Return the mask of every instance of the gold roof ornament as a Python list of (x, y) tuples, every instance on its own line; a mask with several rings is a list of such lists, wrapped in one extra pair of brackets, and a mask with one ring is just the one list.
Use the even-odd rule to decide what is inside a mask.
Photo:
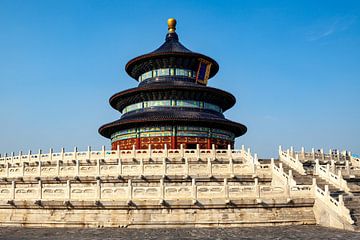
[(168, 32), (171, 33), (175, 32), (176, 28), (176, 23), (177, 23), (176, 19), (172, 18), (169, 18), (167, 22), (168, 24)]

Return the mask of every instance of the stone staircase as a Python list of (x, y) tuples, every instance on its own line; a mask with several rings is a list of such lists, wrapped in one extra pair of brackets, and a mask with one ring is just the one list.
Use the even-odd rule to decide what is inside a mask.
[(318, 186), (323, 190), (325, 190), (325, 185), (328, 185), (328, 189), (331, 197), (335, 198), (337, 200), (339, 199), (339, 195), (343, 195), (344, 203), (345, 205), (350, 211), (351, 216), (354, 221), (354, 229), (358, 231), (360, 230), (360, 177), (356, 178), (348, 179), (345, 178), (348, 182), (350, 189), (350, 193), (346, 193), (346, 192), (338, 188), (325, 180), (314, 174), (313, 168), (309, 167), (305, 168), (306, 170), (306, 175), (301, 175), (300, 173), (293, 169), (285, 163), (280, 161), (274, 161), (278, 168), (281, 162), (285, 173), (289, 173), (289, 170), (292, 170), (292, 174), (294, 179), (298, 185), (311, 185), (313, 180), (311, 179), (315, 178)]
[(351, 193), (351, 195), (347, 196), (344, 197), (344, 203), (347, 208), (351, 210), (350, 211), (351, 216), (355, 223), (355, 230), (360, 231), (360, 176), (355, 178), (348, 179), (346, 178), (344, 179), (348, 181), (348, 185), (350, 189)]

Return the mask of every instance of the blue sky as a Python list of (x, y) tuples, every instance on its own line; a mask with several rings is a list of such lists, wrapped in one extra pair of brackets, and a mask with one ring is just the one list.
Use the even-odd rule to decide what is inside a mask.
[(190, 49), (210, 56), (217, 60), (220, 66), (220, 72), (210, 81), (208, 85), (229, 91), (237, 97), (237, 104), (225, 114), (228, 118), (246, 124), (249, 133), (235, 141), (238, 148), (243, 144), (249, 146), (262, 157), (276, 156), (277, 145), (285, 146), (347, 149), (360, 154), (360, 95), (360, 1), (354, 1), (134, 1), (96, 1), (92, 0), (34, 1), (0, 0), (0, 153), (54, 148), (58, 152), (62, 146), (71, 151), (75, 145), (84, 150), (89, 145), (99, 149), (103, 145), (110, 146), (110, 142), (98, 134), (97, 130), (100, 125), (118, 119), (121, 115), (109, 106), (108, 99), (112, 94), (137, 85), (124, 71), (125, 64), (132, 58), (155, 49), (163, 43), (167, 29), (166, 21), (170, 16), (178, 20), (177, 30), (181, 42)]

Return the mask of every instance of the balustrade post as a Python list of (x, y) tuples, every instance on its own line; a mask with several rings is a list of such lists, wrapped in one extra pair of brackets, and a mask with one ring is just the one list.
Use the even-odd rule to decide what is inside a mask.
[(257, 201), (257, 202), (261, 202), (261, 199), (260, 186), (258, 182), (258, 178), (257, 177), (255, 178), (254, 179), (255, 195), (256, 195)]
[(27, 161), (30, 163), (32, 151), (30, 150), (29, 149), (27, 157)]
[(128, 203), (132, 203), (131, 202), (133, 198), (132, 182), (132, 180), (130, 179), (128, 179)]
[(331, 160), (331, 170), (334, 174), (336, 170), (335, 163), (335, 162), (332, 158)]
[(38, 151), (38, 161), (41, 161), (42, 157), (41, 158), (42, 152), (42, 151), (40, 148)]
[(200, 160), (200, 149), (199, 144), (196, 144), (196, 155), (198, 160)]
[(212, 175), (212, 165), (211, 160), (209, 157), (207, 162), (208, 170), (208, 175), (211, 179)]
[(78, 153), (77, 147), (74, 147), (74, 153), (73, 151), (74, 159), (75, 160), (77, 160), (77, 151)]
[(288, 183), (289, 186), (293, 186), (293, 182), (294, 182), (292, 170), (290, 169), (288, 173), (289, 176)]
[(193, 203), (196, 203), (197, 201), (197, 192), (196, 181), (194, 177), (192, 180), (192, 191)]
[(100, 175), (100, 170), (101, 172), (100, 165), (100, 159), (97, 159), (97, 163), (96, 161), (97, 165), (96, 168), (97, 166), (96, 170), (97, 168), (96, 173), (97, 177), (101, 176)]
[(49, 160), (52, 161), (53, 159), (53, 150), (51, 147), (49, 150)]
[[(80, 176), (80, 165), (79, 160), (76, 160), (76, 176)], [(99, 159), (98, 160), (99, 162)]]
[(60, 161), (61, 160), (57, 159), (56, 164), (57, 176), (60, 176)]
[(41, 172), (42, 174), (42, 165), (41, 161), (38, 161), (38, 170), (40, 178), (42, 176)]
[(16, 194), (16, 182), (14, 181), (10, 182), (12, 183), (11, 186), (11, 200), (15, 200)]
[(151, 144), (149, 144), (148, 147), (148, 157), (150, 161), (152, 158), (152, 153)]
[(340, 168), (337, 173), (338, 178), (342, 188), (343, 186), (342, 187), (343, 183), (342, 185), (343, 182), (341, 181), (342, 177), (342, 173)]
[(283, 164), (281, 163), (279, 163), (279, 169), (282, 174), (283, 172)]
[(231, 178), (234, 178), (235, 177), (234, 170), (233, 160), (231, 157), (229, 160), (229, 168), (230, 172), (229, 170)]
[(286, 154), (287, 156), (285, 157), (290, 157), (290, 151), (291, 150), (287, 149)]
[(106, 154), (106, 150), (104, 144), (102, 147), (102, 156), (105, 161)]
[(228, 144), (227, 154), (230, 159), (232, 156), (232, 151), (231, 146), (232, 145)]
[(329, 185), (325, 185), (325, 194), (327, 197), (330, 193), (329, 192)]
[(99, 178), (96, 182), (96, 200), (101, 200), (101, 181)]
[(279, 156), (280, 156), (282, 152), (282, 146), (280, 144), (278, 148)]
[(255, 174), (256, 174), (256, 166), (257, 158), (257, 154), (255, 153), (253, 158), (252, 159), (251, 168), (252, 166), (252, 173)]
[(229, 191), (228, 187), (229, 189), (228, 183), (228, 179), (226, 178), (224, 178), (224, 191), (225, 199), (226, 203), (229, 203), (230, 202), (229, 195)]
[(11, 152), (11, 162), (13, 165), (14, 161), (14, 154), (15, 156), (14, 152)]
[(324, 152), (322, 148), (320, 149), (322, 160), (324, 160), (325, 159)]
[(21, 162), (21, 176), (24, 177), (25, 173), (25, 163), (23, 162)]
[(180, 149), (181, 159), (184, 158), (184, 149), (183, 144), (180, 144)]
[(67, 196), (66, 197), (69, 202), (71, 199), (71, 181), (69, 180), (67, 180), (67, 184), (66, 189), (67, 187), (67, 194), (66, 192)]
[(295, 156), (294, 155), (294, 149), (292, 145), (290, 148), (291, 157)]
[(350, 175), (350, 167), (349, 160), (346, 159), (345, 162), (346, 171), (347, 175)]
[(142, 157), (140, 160), (140, 168), (141, 174), (139, 175), (144, 176), (144, 163)]
[[(22, 151), (19, 151), (18, 157), (19, 159), (19, 163), (22, 163)], [(1, 154), (0, 156), (1, 158)]]
[(167, 163), (165, 158), (164, 158), (162, 163), (163, 167), (163, 176), (166, 177), (167, 173)]
[(189, 165), (188, 158), (185, 158), (185, 173), (186, 175), (184, 176), (188, 177), (189, 175)]
[(211, 153), (213, 159), (216, 159), (216, 153), (215, 144), (212, 144), (212, 148)]
[(161, 203), (163, 202), (165, 197), (164, 190), (164, 180), (162, 177), (160, 180), (160, 203)]
[(338, 149), (336, 152), (337, 156), (337, 160), (340, 161), (340, 151)]
[(118, 160), (122, 159), (121, 158), (121, 156), (120, 153), (121, 155), (120, 150), (120, 146), (121, 145), (117, 144), (117, 150), (116, 151)]
[(316, 149), (312, 148), (312, 155), (314, 161), (315, 159), (315, 150)]
[(6, 177), (9, 177), (9, 164), (6, 160), (5, 164), (6, 170)]
[(87, 158), (90, 162), (91, 158), (91, 146), (88, 146), (87, 149)]
[(42, 182), (40, 179), (38, 182), (38, 200), (42, 200)]
[(339, 197), (339, 204), (340, 206), (344, 206), (344, 202), (343, 195), (341, 194), (337, 197)]
[(61, 148), (61, 160), (64, 161), (65, 149), (63, 148)]
[(305, 159), (305, 148), (303, 147), (301, 147), (301, 153), (302, 159)]
[(286, 184), (285, 187), (285, 194), (287, 198), (287, 199), (288, 204), (291, 200), (291, 190), (292, 184), (290, 185), (291, 184)]
[(316, 185), (317, 187), (317, 182), (316, 178), (312, 178), (312, 186), (315, 190)]
[(118, 160), (118, 173), (121, 177), (122, 173), (122, 161), (120, 157)]
[[(251, 155), (251, 151), (249, 147), (247, 150), (247, 154), (249, 158)], [(248, 160), (248, 159), (247, 158), (247, 160)]]
[(165, 158), (168, 158), (168, 151), (167, 144), (164, 145)]
[(315, 162), (315, 175), (319, 175), (319, 172), (320, 164), (318, 159), (316, 159)]
[(329, 180), (331, 176), (330, 175), (330, 166), (327, 162), (326, 167), (326, 173)]
[(332, 149), (329, 149), (329, 152), (330, 160), (332, 160)]
[(275, 158), (271, 158), (271, 168), (273, 168), (275, 164), (274, 159)]

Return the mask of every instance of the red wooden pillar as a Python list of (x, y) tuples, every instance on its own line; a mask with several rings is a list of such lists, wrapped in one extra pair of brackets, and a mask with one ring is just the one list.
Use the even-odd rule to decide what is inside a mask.
[(140, 149), (140, 139), (138, 136), (136, 139), (136, 143), (135, 146), (136, 144), (136, 149)]
[(211, 149), (212, 147), (211, 138), (207, 138), (207, 149)]
[(171, 136), (171, 149), (176, 149), (177, 144), (177, 140), (176, 136)]

